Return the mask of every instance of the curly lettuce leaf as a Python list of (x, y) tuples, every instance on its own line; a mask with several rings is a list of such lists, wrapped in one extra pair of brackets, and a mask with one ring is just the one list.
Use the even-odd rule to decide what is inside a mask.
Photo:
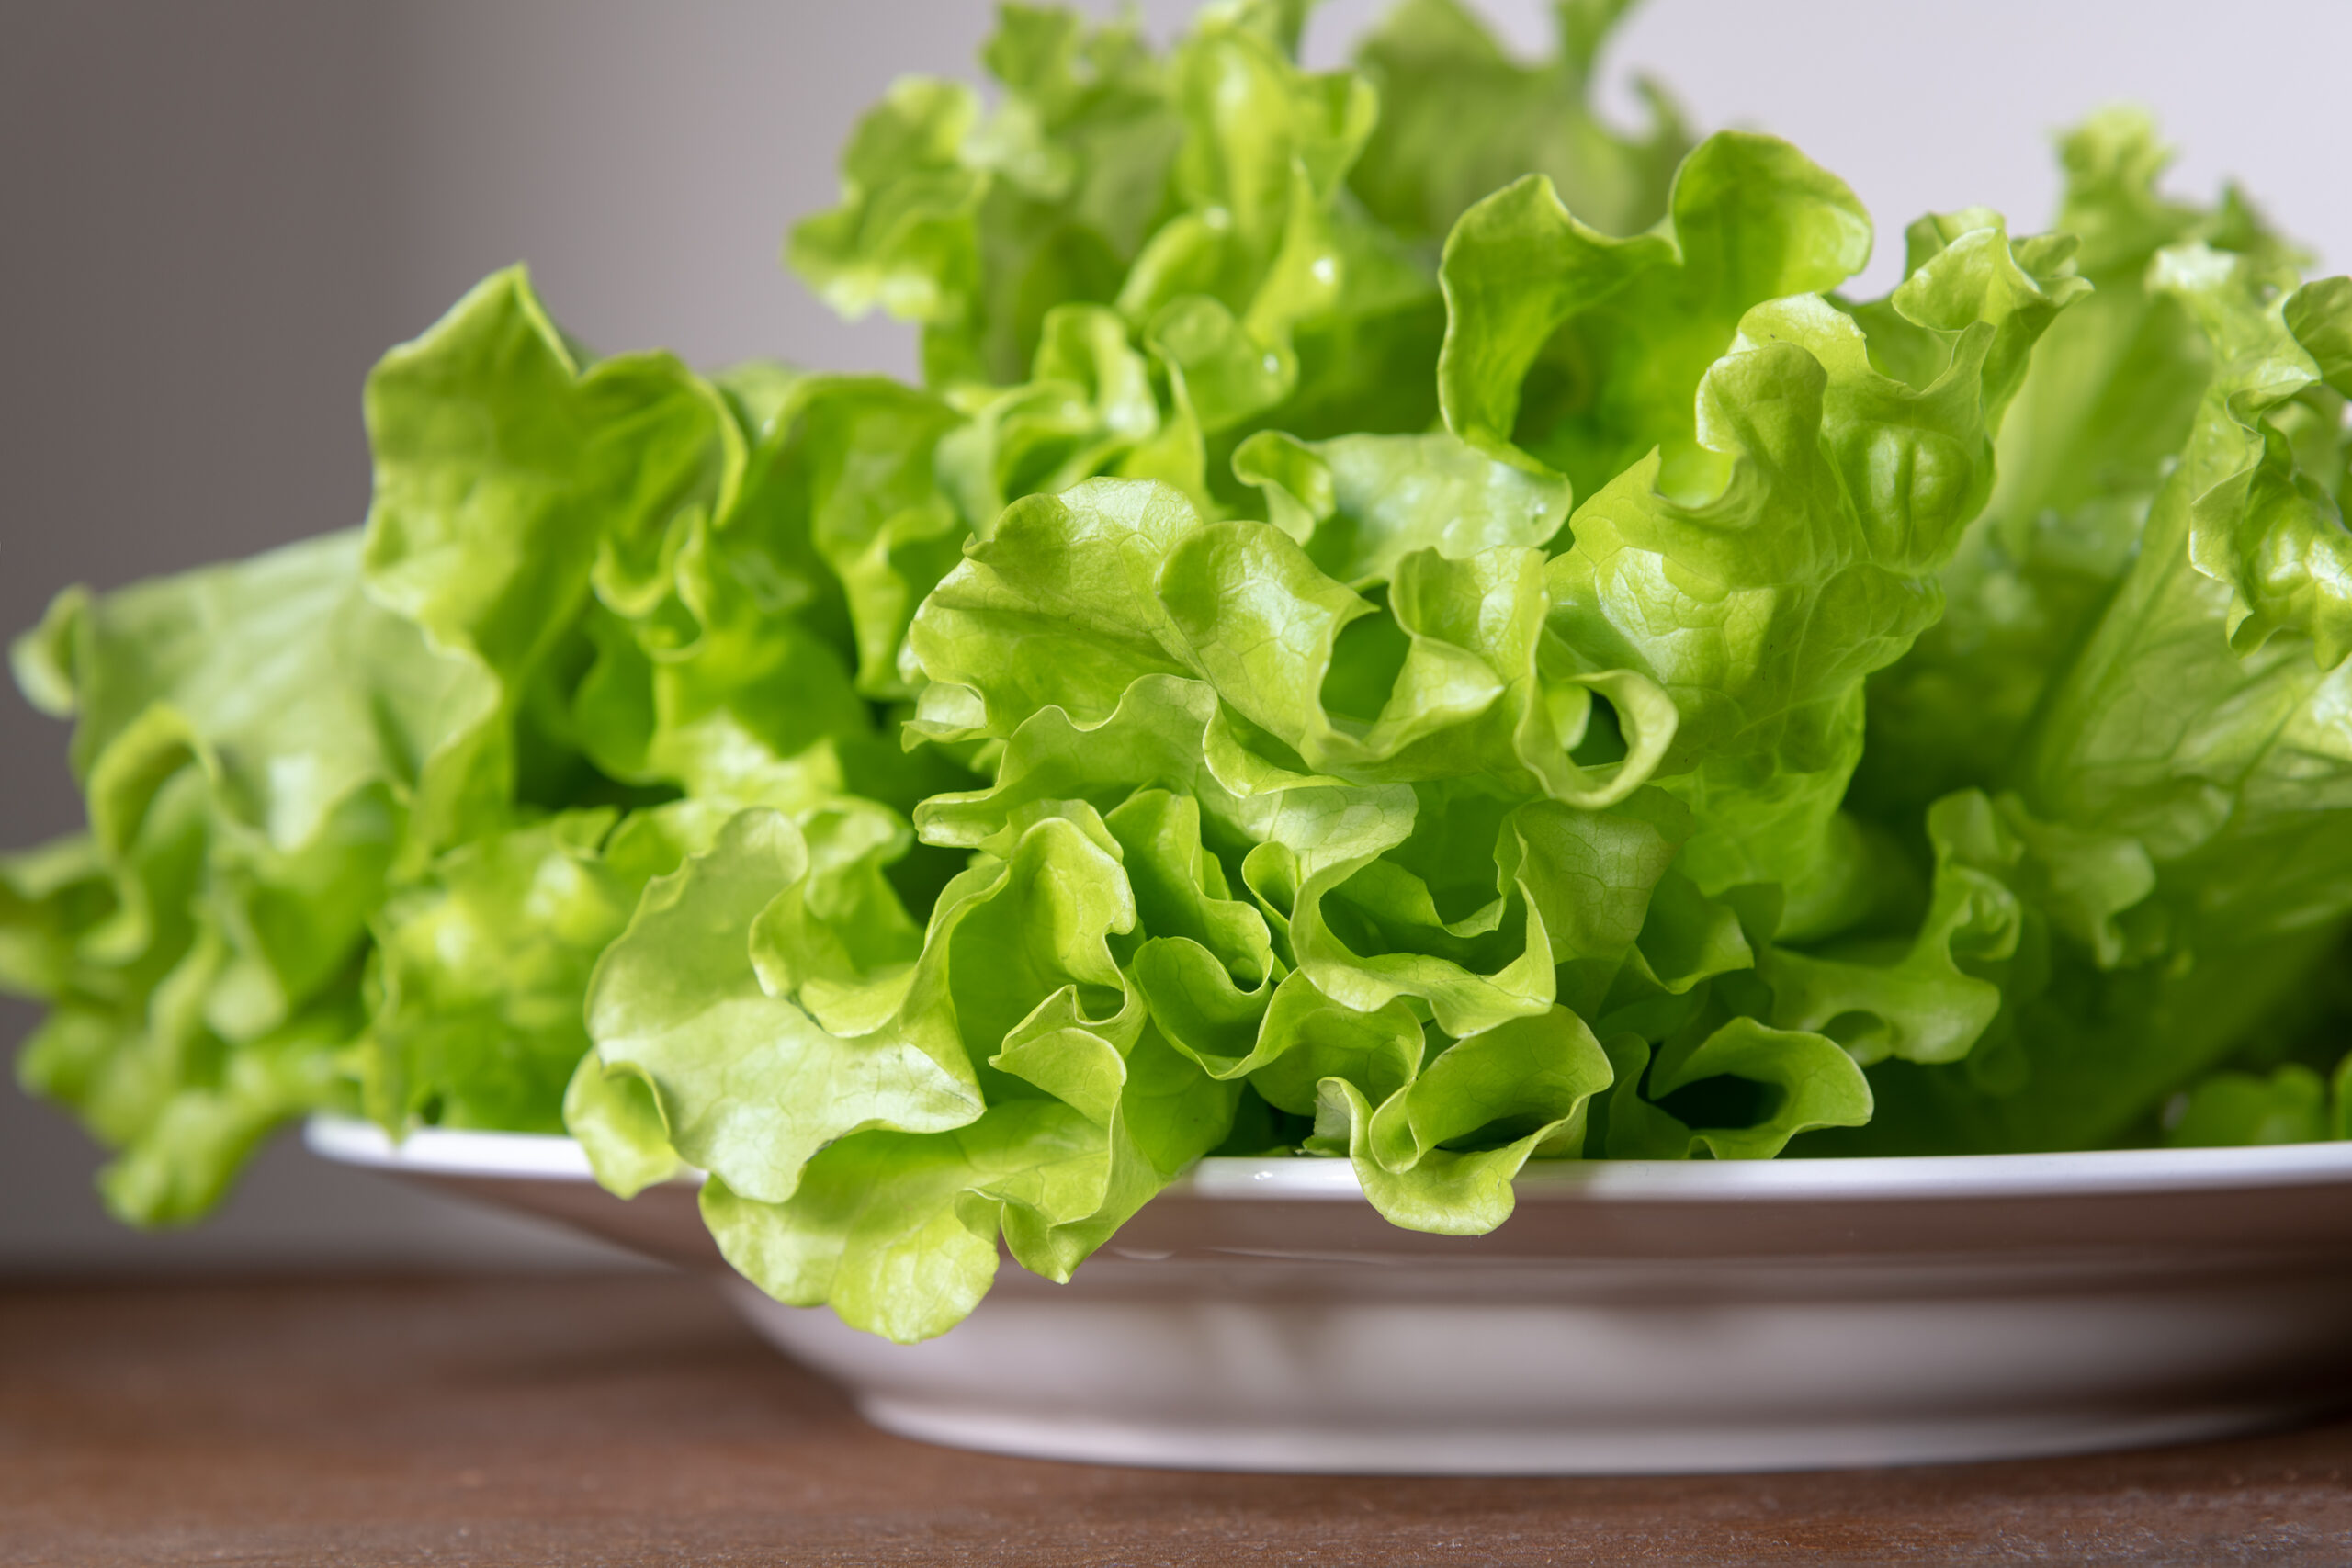
[(376, 473), (364, 561), (369, 596), (421, 628), (435, 651), (464, 663), (487, 694), (481, 717), (430, 779), (415, 847), (428, 854), (511, 820), (517, 793), (532, 788), (560, 795), (580, 783), (561, 760), (570, 751), (537, 699), (580, 660), (580, 619), (593, 590), (626, 601), (676, 551), (693, 519), (722, 507), (742, 469), (741, 435), (718, 393), (667, 354), (626, 355), (593, 362), (559, 330), (519, 267), (486, 278), (424, 336), (388, 354), (368, 378), (366, 408)]
[[(1083, 810), (1036, 818), (945, 889), (917, 952), (910, 931), (847, 953), (842, 888), (863, 861), (821, 853), (773, 812), (739, 816), (715, 846), (654, 891), (598, 975), (589, 1019), (606, 1075), (630, 1074), (649, 1086), (670, 1147), (710, 1172), (704, 1211), (730, 1261), (780, 1300), (832, 1305), (846, 1321), (906, 1340), (942, 1331), (962, 1316), (994, 1273), (997, 1230), (1025, 1268), (1062, 1280), (1150, 1195), (1227, 1135), (1238, 1095), (1166, 1043), (1113, 958), (1112, 942), (1136, 931), (1138, 907), (1162, 908), (1182, 857), (1130, 882), (1120, 840)], [(1135, 861), (1179, 849), (1136, 829)]]
[(863, 696), (898, 694), (898, 649), (912, 604), (953, 558), (964, 529), (935, 485), (933, 460), (938, 440), (959, 422), (933, 399), (876, 378), (803, 377), (763, 407), (738, 405), (729, 427), (742, 450), (714, 503), (673, 513), (661, 549), (627, 573), (610, 553), (602, 561), (584, 624), (597, 653), (575, 692), (570, 722), (602, 771), (634, 783), (672, 784), (700, 799), (789, 804), (843, 788), (842, 751), (874, 735), (874, 718)]
[(561, 1096), (589, 1043), (581, 1014), (590, 972), (607, 944), (621, 932), (653, 865), (630, 865), (625, 843), (606, 853), (616, 815), (609, 809), (573, 812), (468, 843), (439, 857), (427, 878), (393, 893), (375, 917), (377, 1001), (372, 1010), (369, 1097), (375, 1118), (398, 1130), (423, 1121), (442, 1126), (527, 1132), (560, 1132)]
[(842, 204), (795, 226), (786, 252), (791, 265), (826, 301), (853, 318), (876, 307), (922, 325), (925, 376), (935, 386), (969, 379), (1016, 382), (1031, 359), (1045, 311), (1073, 300), (1108, 301), (1167, 199), (1166, 186), (1185, 130), (1165, 87), (1165, 68), (1130, 21), (1091, 28), (1067, 10), (1008, 5), (982, 58), (1005, 92), (1002, 107), (984, 118), (977, 94), (961, 85), (923, 78), (902, 79), (860, 123), (842, 156)]
[[(871, 806), (852, 812), (820, 813), (807, 830), (774, 809), (752, 808), (732, 818), (707, 849), (650, 883), (624, 931), (603, 953), (587, 995), (587, 1030), (605, 1074), (628, 1073), (645, 1083), (676, 1154), (748, 1194), (771, 1202), (789, 1196), (808, 1158), (830, 1142), (869, 1126), (924, 1132), (961, 1125), (980, 1110), (975, 1072), (955, 1041), (948, 1000), (934, 979), (908, 974), (916, 932), (874, 874), (873, 859), (903, 848), (903, 830)], [(862, 1019), (863, 988), (906, 995), (894, 1017)], [(820, 921), (810, 942), (811, 906)]]
[[(2341, 658), (2328, 659), (2324, 556), (2306, 559), (2319, 581), (2291, 590), (2308, 614), (2258, 641), (2246, 636), (2263, 586), (2233, 579), (2227, 562), (2245, 556), (2228, 542), (2269, 537), (2278, 526), (2273, 483), (2301, 492), (2304, 453), (2248, 428), (2245, 418), (2290, 396), (2320, 389), (2314, 362), (2279, 324), (2274, 284), (2256, 261), (2186, 246), (2160, 258), (2159, 285), (2185, 299), (2217, 343), (2200, 416), (2154, 505), (2134, 565), (2086, 644), (2042, 705), (2018, 766), (2021, 792), (2042, 816), (2138, 837), (2165, 873), (2198, 883), (2196, 919), (2229, 942), (2312, 926), (2346, 909), (2334, 817), (2346, 797), (2347, 752), (2339, 694), (2347, 676)], [(2326, 408), (2319, 457), (2343, 442), (2341, 401)]]
[(1846, 185), (1783, 141), (1756, 133), (1721, 132), (1700, 143), (1677, 167), (1667, 218), (1651, 232), (1614, 239), (1573, 214), (1546, 178), (1530, 175), (1471, 207), (1447, 238), (1442, 272), (1450, 319), (1438, 378), (1445, 425), (1470, 442), (1501, 453), (1521, 452), (1567, 476), (1578, 497), (1589, 496), (1655, 447), (1694, 438), (1694, 396), (1711, 366), (1731, 347), (1746, 312), (1765, 301), (1835, 289), (1867, 262), (1872, 239), (1868, 216)]
[(1000, 1242), (1030, 1271), (1061, 1281), (1150, 1196), (1223, 1137), (1233, 1097), (1148, 1035), (1095, 1071), (1118, 1091), (1107, 1126), (1060, 1098), (1014, 1099), (991, 1106), (976, 1121), (956, 1131), (922, 1135), (874, 1131), (842, 1139), (813, 1158), (791, 1199), (775, 1204), (742, 1198), (720, 1179), (705, 1185), (702, 1212), (729, 1264), (776, 1299), (797, 1305), (829, 1304), (846, 1323), (904, 1344), (932, 1337), (955, 1326), (977, 1305), (997, 1273)]
[(2108, 971), (2143, 963), (2159, 950), (2166, 934), (2161, 909), (2149, 902), (2156, 885), (2155, 869), (2139, 840), (2037, 821), (2013, 795), (1994, 800), (1970, 790), (1946, 797), (1929, 809), (1925, 826), (1936, 857), (1929, 906), (1908, 940), (1876, 937), (1830, 943), (1807, 953), (1778, 946), (1758, 956), (1758, 975), (1774, 992), (1772, 1021), (1783, 1027), (1830, 1032), (1864, 1066), (1893, 1058), (1920, 1064), (1957, 1063), (1985, 1044), (1977, 1077), (2000, 1070), (1997, 1053), (2049, 986), (2052, 968), (2072, 953)]
[(564, 1130), (580, 1145), (599, 1184), (620, 1198), (632, 1198), (646, 1189), (680, 1177), (687, 1168), (672, 1145), (651, 1090), (643, 1079), (628, 1073), (608, 1074), (593, 1050), (582, 1055), (565, 1089), (560, 1110)]
[(73, 753), (90, 804), (89, 836), (10, 863), (4, 978), (54, 1008), (17, 1064), (24, 1083), (70, 1107), (120, 1156), (101, 1179), (111, 1208), (136, 1224), (183, 1223), (211, 1207), (257, 1141), (284, 1118), (354, 1098), (338, 1055), (359, 1028), (359, 971), (368, 928), (435, 768), (481, 720), (485, 694), (469, 671), (362, 592), (360, 536), (345, 533), (98, 597), (71, 590), (17, 653), (48, 703), (78, 715)]
[(1009, 502), (1027, 494), (1057, 492), (1096, 474), (1159, 479), (1201, 502), (1206, 497), (1205, 452), (1197, 420), (1182, 399), (1165, 405), (1154, 384), (1150, 357), (1131, 344), (1127, 323), (1114, 311), (1097, 305), (1057, 305), (1044, 320), (1030, 380), (1015, 388), (964, 399), (970, 421), (941, 441), (938, 456), (942, 482), (975, 534), (985, 536)]
[(1799, 1135), (1868, 1124), (1876, 1110), (1871, 1085), (1849, 1054), (1818, 1032), (1777, 1030), (1748, 1017), (1734, 1017), (1710, 1029), (1703, 1020), (1654, 1049), (1638, 1035), (1612, 1035), (1605, 1047), (1616, 1077), (1608, 1099), (1595, 1103), (1586, 1141), (1587, 1154), (1616, 1158), (1770, 1158)]
[(2219, 253), (2184, 248), (2160, 257), (2155, 287), (2182, 299), (2212, 345), (2216, 365), (2195, 443), (2215, 448), (2206, 460), (2225, 471), (2204, 485), (2191, 502), (2188, 549), (2198, 570), (2232, 589), (2228, 630), (2232, 648), (2248, 652), (2283, 631), (2309, 640), (2317, 664), (2332, 668), (2352, 651), (2352, 539), (2333, 486), (2345, 406), (2322, 361), (2352, 337), (2352, 278), (2337, 276), (2287, 292), (2281, 279), (2274, 305), (2252, 309), (2234, 273), (2253, 270), (2251, 264)]
[(1260, 489), (1271, 521), (1304, 547), (1322, 572), (1353, 587), (1392, 580), (1405, 557), (1426, 547), (1456, 561), (1498, 546), (1547, 547), (1566, 522), (1571, 495), (1565, 480), (1496, 459), (1443, 433), (1415, 435), (1353, 435), (1306, 444), (1278, 431), (1256, 434), (1233, 454), (1236, 476)]
[(1530, 67), (1512, 59), (1470, 9), (1456, 0), (1404, 0), (1357, 46), (1356, 63), (1380, 92), (1380, 118), (1350, 176), (1350, 186), (1377, 220), (1411, 240), (1440, 241), (1474, 202), (1526, 174), (1547, 176), (1582, 220), (1608, 234), (1636, 233), (1664, 215), (1670, 179), (1690, 143), (1678, 114), (1662, 90), (1645, 79), (1638, 83), (1651, 120), (1639, 138), (1613, 131), (1593, 111), (1589, 98), (1597, 57), (1633, 0), (1570, 0), (1555, 6), (1560, 52), (1553, 59)]
[[(1547, 603), (1540, 552), (1498, 546), (1454, 560), (1428, 547), (1399, 558), (1383, 605), (1327, 575), (1284, 530), (1267, 523), (1204, 521), (1178, 494), (1147, 482), (1099, 480), (1018, 503), (925, 603), (909, 640), (928, 678), (917, 729), (941, 739), (1006, 735), (1030, 715), (1051, 705), (1087, 724), (1106, 717), (1136, 680), (1159, 674), (1199, 678), (1215, 687), (1229, 729), (1256, 734), (1313, 773), (1368, 784), (1499, 773), (1532, 792), (1594, 807), (1625, 798), (1660, 762), (1674, 733), (1675, 711), (1641, 672), (1553, 659), (1543, 634)], [(1626, 742), (1623, 757), (1592, 767), (1576, 761), (1599, 695), (1608, 704)], [(1427, 513), (1447, 513), (1454, 498), (1443, 490), (1429, 496)]]
[[(2294, 577), (2240, 578), (2248, 542), (2279, 537), (2278, 487), (2298, 494), (2335, 477), (2343, 442), (2341, 402), (2283, 318), (2278, 261), (2190, 243), (2159, 254), (2151, 282), (2205, 340), (2200, 409), (2154, 501), (2132, 565), (2073, 658), (2058, 666), (2007, 770), (2025, 812), (2080, 845), (2109, 844), (2148, 893), (2119, 916), (2112, 942), (2077, 929), (2031, 987), (2004, 986), (2015, 1027), (1961, 1066), (1883, 1077), (1881, 1116), (1867, 1139), (1880, 1148), (2081, 1147), (2154, 1134), (2154, 1117), (2167, 1097), (2242, 1051), (2256, 1052), (2351, 916), (2352, 842), (2342, 810), (2352, 799), (2352, 736), (2343, 719), (2348, 665), (2326, 655), (2326, 592), (2308, 577), (2284, 595), (2263, 597)], [(2324, 533), (2297, 560), (2326, 576)], [(2299, 319), (2324, 321), (2305, 301)]]
[(1146, 423), (1162, 437), (1089, 470), (1162, 479), (1226, 505), (1245, 499), (1227, 486), (1224, 456), (1252, 430), (1273, 425), (1307, 437), (1425, 428), (1434, 411), (1425, 370), (1444, 327), (1434, 276), (1410, 243), (1360, 212), (1343, 185), (1377, 118), (1377, 93), (1356, 73), (1308, 73), (1296, 64), (1297, 7), (1268, 0), (1207, 7), (1164, 55), (1153, 53), (1131, 21), (1091, 27), (1066, 10), (1008, 6), (982, 57), (1002, 95), (985, 114), (968, 87), (928, 79), (900, 82), (862, 124), (844, 158), (843, 203), (796, 228), (789, 259), (833, 305), (854, 317), (877, 305), (922, 325), (926, 382), (977, 401), (988, 388), (1022, 389), (998, 410), (1054, 419), (1054, 400), (1022, 384), (1048, 378), (1057, 315), (1102, 306), (1153, 367), (1155, 413), (1105, 433), (1131, 443)]
[[(1777, 884), (1785, 889), (1788, 934), (1825, 934), (1853, 919), (1836, 813), (1861, 752), (1865, 677), (1898, 659), (1939, 610), (1936, 579), (1992, 486), (1992, 433), (2036, 338), (2083, 288), (2066, 266), (2066, 245), (2012, 240), (1988, 214), (1915, 270), (1882, 310), (1855, 318), (1808, 294), (1755, 307), (1700, 385), (1695, 445), (1652, 452), (1583, 502), (1572, 520), (1573, 546), (1549, 566), (1553, 633), (1596, 662), (1633, 669), (1665, 689), (1681, 717), (1657, 777), (1700, 818), (1682, 868), (1710, 895), (1741, 885)], [(1899, 344), (1925, 378), (1916, 385), (1880, 371), (1871, 351), (1883, 339)]]
[[(2076, 270), (2094, 288), (2052, 324), (1998, 432), (1996, 489), (1942, 575), (1948, 609), (1905, 660), (1871, 680), (1869, 741), (1857, 788), (1858, 804), (1885, 820), (1902, 822), (1956, 787), (2000, 788), (2037, 703), (2085, 639), (2131, 563), (2164, 473), (2188, 438), (2206, 384), (2211, 353), (2206, 337), (2175, 293), (2149, 286), (2149, 268), (2163, 247), (2199, 239), (2218, 249), (2275, 256), (2285, 250), (2232, 192), (2209, 209), (2164, 197), (2156, 185), (2169, 158), (2150, 118), (2137, 110), (2109, 109), (2069, 132), (2059, 144), (2067, 182), (2052, 231), (2077, 236)], [(1915, 223), (1909, 241), (1913, 265), (1942, 245), (1951, 218)]]
[(1355, 1083), (1339, 1075), (1325, 1077), (1318, 1125), (1335, 1123), (1369, 1201), (1395, 1224), (1439, 1234), (1485, 1234), (1508, 1219), (1515, 1204), (1510, 1180), (1539, 1150), (1555, 1142), (1571, 1150), (1581, 1145), (1587, 1104), (1613, 1080), (1611, 1063), (1584, 1021), (1563, 1007), (1462, 1038), (1438, 1054), (1425, 1069), (1374, 1105)]
[(2344, 1134), (2332, 1127), (2330, 1086), (2317, 1074), (2301, 1065), (2289, 1064), (2264, 1077), (2240, 1072), (2217, 1073), (2199, 1082), (2166, 1116), (2165, 1141), (2169, 1146), (2185, 1148), (2271, 1145), (2323, 1141)]

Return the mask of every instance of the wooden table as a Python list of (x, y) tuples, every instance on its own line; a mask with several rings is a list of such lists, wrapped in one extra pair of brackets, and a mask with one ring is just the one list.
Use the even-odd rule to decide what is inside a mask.
[(1092, 1468), (968, 1455), (888, 1438), (861, 1424), (834, 1391), (761, 1346), (702, 1284), (674, 1276), (19, 1286), (0, 1292), (0, 1561), (11, 1564), (292, 1564), (1210, 1563), (2352, 1562), (2352, 1424), (2223, 1444), (2055, 1461), (1763, 1477), (1489, 1481), (1247, 1476)]

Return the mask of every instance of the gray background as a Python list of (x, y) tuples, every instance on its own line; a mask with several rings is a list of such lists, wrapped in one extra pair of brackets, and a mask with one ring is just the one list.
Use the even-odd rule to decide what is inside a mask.
[[(703, 365), (757, 355), (910, 373), (910, 337), (888, 323), (842, 324), (808, 299), (775, 261), (786, 222), (832, 199), (834, 151), (858, 110), (900, 71), (966, 73), (990, 12), (974, 0), (424, 0), (374, 6), (220, 0), (199, 6), (101, 0), (11, 0), (0, 13), (0, 628), (25, 626), (64, 582), (110, 586), (356, 522), (368, 497), (357, 388), (377, 353), (424, 327), (482, 272), (523, 257), (571, 331), (605, 349), (667, 345)], [(2155, 107), (2183, 153), (2175, 183), (2200, 194), (2235, 171), (2278, 219), (2339, 268), (2352, 261), (2352, 187), (2340, 95), (2352, 29), (2346, 0), (1651, 0), (1611, 57), (1610, 101), (1627, 106), (1632, 70), (1665, 77), (1702, 127), (1751, 122), (1786, 134), (1850, 180), (1883, 224), (1871, 282), (1896, 276), (1900, 224), (1923, 209), (1983, 202), (2034, 225), (2056, 190), (2047, 133), (2100, 102), (2131, 97)], [(489, 1263), (575, 1267), (605, 1254), (322, 1165), (281, 1141), (213, 1224), (169, 1237), (131, 1236), (103, 1219), (88, 1185), (98, 1156), (67, 1121), (0, 1086), (0, 1269)], [(26, 844), (79, 822), (60, 728), (0, 694), (0, 844)], [(1379, 5), (1333, 0), (1317, 18), (1308, 52), (1330, 62)], [(1525, 48), (1548, 38), (1541, 0), (1493, 0), (1487, 9)], [(1150, 0), (1144, 15), (1163, 34), (1191, 9), (1182, 0)], [(0, 1043), (13, 1046), (34, 1015), (0, 1000)]]

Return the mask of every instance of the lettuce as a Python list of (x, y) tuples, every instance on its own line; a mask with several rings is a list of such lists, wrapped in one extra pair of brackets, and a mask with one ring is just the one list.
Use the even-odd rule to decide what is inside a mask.
[(1380, 116), (1350, 177), (1350, 186), (1375, 218), (1412, 241), (1442, 242), (1464, 212), (1490, 193), (1530, 173), (1548, 177), (1589, 223), (1611, 235), (1636, 233), (1662, 217), (1675, 168), (1691, 143), (1676, 107), (1656, 82), (1636, 80), (1652, 123), (1638, 141), (1613, 132), (1592, 112), (1588, 96), (1598, 54), (1631, 0), (1566, 0), (1556, 6), (1558, 57), (1529, 66), (1513, 60), (1459, 0), (1401, 0), (1357, 50), (1358, 66), (1380, 93)]
[(520, 271), (493, 276), (368, 382), (378, 490), (365, 531), (100, 598), (70, 591), (16, 653), (27, 694), (73, 714), (91, 830), (0, 863), (0, 980), (53, 1003), (19, 1070), (123, 1152), (106, 1179), (119, 1213), (149, 1223), (200, 1213), (271, 1124), (315, 1107), (362, 1108), (383, 1122), (571, 1132), (616, 1193), (700, 1169), (703, 1217), (733, 1266), (770, 1293), (902, 1341), (952, 1328), (1011, 1258), (1061, 1280), (1193, 1161), (1213, 1153), (1341, 1159), (1392, 1223), (1456, 1235), (1502, 1224), (1530, 1160), (1778, 1157), (2280, 1141), (2346, 1134), (2343, 953), (2352, 921), (2351, 281), (2323, 278), (2234, 192), (2200, 207), (2159, 193), (2163, 154), (2144, 118), (2108, 110), (2063, 140), (2066, 195), (2047, 234), (1971, 208), (1911, 223), (1896, 288), (1852, 299), (1873, 225), (1842, 180), (1760, 131), (1690, 137), (1660, 94), (1642, 133), (1610, 130), (1585, 99), (1617, 2), (1564, 4), (1555, 61), (1515, 62), (1453, 0), (1406, 0), (1340, 72), (1300, 67), (1298, 3), (1225, 0), (1161, 52), (1132, 26), (1010, 5), (983, 57), (997, 88), (902, 80), (852, 137), (838, 205), (794, 230), (789, 260), (831, 304), (919, 325), (923, 385), (753, 364), (704, 376), (661, 354), (596, 357), (560, 331)]
[[(958, 416), (906, 388), (754, 367), (705, 379), (664, 355), (594, 358), (560, 331), (519, 270), (489, 278), (420, 340), (391, 352), (368, 380), (367, 409), (378, 484), (366, 529), (99, 598), (70, 590), (15, 650), (20, 684), (52, 710), (78, 716), (73, 755), (91, 799), (90, 833), (8, 861), (0, 875), (0, 980), (52, 1002), (51, 1018), (18, 1060), (27, 1086), (72, 1106), (121, 1156), (104, 1179), (110, 1206), (137, 1223), (183, 1222), (209, 1209), (256, 1142), (284, 1119), (316, 1108), (365, 1109), (396, 1131), (422, 1122), (553, 1132), (589, 1037), (582, 1012), (590, 975), (650, 884), (711, 843), (736, 810), (879, 814), (882, 840), (905, 849), (904, 812), (925, 795), (971, 777), (944, 755), (905, 759), (858, 680), (861, 653), (890, 671), (900, 625), (941, 566), (922, 552), (925, 507), (953, 518), (933, 476), (933, 448)], [(941, 877), (921, 864), (899, 872), (918, 899)]]
[(475, 671), (434, 650), (419, 628), (371, 603), (361, 590), (362, 539), (348, 532), (100, 598), (69, 590), (16, 650), (27, 687), (76, 719), (72, 757), (90, 800), (88, 834), (11, 858), (0, 869), (1, 979), (51, 1001), (52, 1010), (17, 1061), (26, 1087), (70, 1104), (120, 1156), (103, 1179), (109, 1207), (139, 1223), (181, 1222), (208, 1211), (249, 1151), (275, 1123), (314, 1104), (348, 1103), (334, 1061), (365, 1023), (360, 994), (368, 920), (416, 816), (469, 745), (492, 700)]

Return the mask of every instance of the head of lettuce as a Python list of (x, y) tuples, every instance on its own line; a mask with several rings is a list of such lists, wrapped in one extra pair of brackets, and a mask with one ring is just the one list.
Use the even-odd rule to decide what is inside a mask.
[(704, 376), (661, 354), (596, 357), (559, 330), (521, 271), (493, 276), (368, 379), (377, 492), (365, 529), (99, 597), (70, 590), (15, 650), (26, 694), (71, 716), (89, 830), (0, 862), (0, 979), (51, 1003), (18, 1071), (119, 1150), (105, 1192), (135, 1223), (198, 1216), (272, 1126), (310, 1111), (575, 1135), (617, 1192), (700, 1168), (705, 1216), (731, 1262), (771, 1293), (901, 1340), (948, 1329), (986, 1292), (1001, 1253), (1059, 1280), (1196, 1158), (1220, 1153), (1343, 1158), (1392, 1222), (1456, 1235), (1501, 1224), (1528, 1160), (1933, 1153), (2324, 1138), (2347, 1130), (2340, 953), (2352, 907), (2352, 541), (2345, 527), (2352, 281), (2322, 280), (2233, 194), (2205, 209), (2164, 197), (2152, 128), (2110, 111), (2065, 138), (2066, 194), (2052, 232), (2021, 237), (1984, 209), (1921, 218), (1890, 295), (1849, 298), (1873, 228), (1843, 182), (1769, 135), (1688, 136), (1661, 95), (1639, 137), (1595, 119), (1585, 89), (1616, 4), (1571, 0), (1555, 61), (1513, 61), (1452, 0), (1406, 0), (1341, 72), (1296, 63), (1302, 5), (1237, 0), (1159, 52), (1130, 26), (1010, 6), (983, 58), (1000, 90), (902, 80), (851, 139), (839, 205), (793, 231), (790, 260), (831, 303), (921, 325), (923, 385), (752, 365)]

